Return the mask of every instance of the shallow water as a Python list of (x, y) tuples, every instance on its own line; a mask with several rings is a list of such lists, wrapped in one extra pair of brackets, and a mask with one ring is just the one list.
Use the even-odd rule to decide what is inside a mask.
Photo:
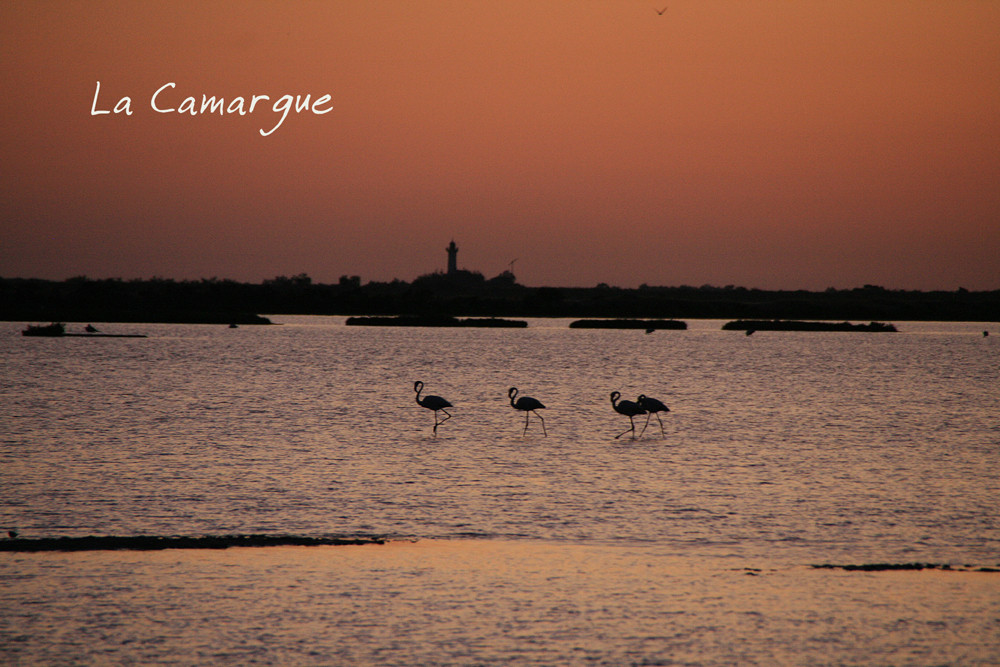
[[(988, 664), (1000, 650), (1000, 575), (937, 572), (863, 573), (811, 570), (810, 563), (923, 562), (1000, 566), (1000, 441), (999, 338), (982, 336), (983, 324), (899, 323), (898, 334), (759, 332), (753, 336), (718, 330), (722, 322), (690, 321), (688, 331), (568, 330), (565, 321), (534, 320), (524, 331), (343, 327), (341, 318), (277, 317), (284, 326), (227, 328), (204, 326), (97, 324), (103, 331), (149, 333), (149, 339), (25, 339), (16, 323), (0, 323), (0, 527), (16, 527), (23, 536), (265, 533), (386, 535), (420, 542), (366, 547), (242, 549), (214, 552), (0, 555), (0, 578), (10, 605), (0, 612), (0, 655), (30, 663), (72, 662), (464, 664), (490, 662), (621, 664)], [(629, 423), (609, 406), (610, 391), (656, 396), (669, 405), (662, 437), (655, 417), (641, 439), (615, 438)], [(433, 415), (414, 403), (413, 381), (455, 403), (454, 416), (432, 436)], [(543, 401), (547, 437), (506, 402), (509, 385)]]
[(936, 572), (847, 573), (800, 568), (748, 568), (739, 560), (677, 557), (650, 546), (558, 544), (527, 541), (451, 540), (358, 547), (280, 547), (264, 549), (19, 555), (5, 563), (20, 574), (6, 582), (5, 654), (28, 664), (387, 664), (495, 664), (872, 665), (996, 664), (998, 575)]

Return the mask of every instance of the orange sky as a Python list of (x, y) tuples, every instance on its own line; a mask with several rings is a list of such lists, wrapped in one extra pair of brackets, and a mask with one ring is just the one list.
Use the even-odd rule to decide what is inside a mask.
[[(529, 285), (729, 285), (797, 289), (849, 288), (868, 284), (917, 289), (1000, 289), (1000, 3), (993, 0), (495, 0), (382, 0), (310, 2), (28, 2), (1, 3), (0, 277), (229, 278), (249, 282), (305, 272), (321, 283), (349, 274), (368, 280), (410, 279), (445, 266), (444, 248), (453, 237), (460, 247), (459, 266), (495, 276), (512, 262), (519, 281)], [(186, 96), (271, 96), (248, 115), (156, 113), (150, 106), (151, 94), (170, 81), (177, 85), (158, 98), (176, 108)], [(266, 138), (280, 117), (269, 105), (284, 94), (332, 95), (329, 114), (292, 113)], [(91, 114), (97, 80), (101, 82), (100, 110), (129, 95), (133, 114)]]

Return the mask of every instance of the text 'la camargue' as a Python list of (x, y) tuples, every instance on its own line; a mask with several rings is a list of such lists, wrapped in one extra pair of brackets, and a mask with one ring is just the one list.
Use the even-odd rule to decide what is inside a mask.
[[(178, 97), (173, 90), (177, 85), (173, 82), (168, 82), (157, 89), (150, 98), (150, 107), (157, 113), (172, 113), (196, 115), (217, 113), (221, 116), (228, 114), (237, 114), (241, 116), (254, 113), (258, 106), (266, 109), (271, 98), (267, 95), (236, 96), (227, 101), (222, 97), (202, 95), (200, 103), (194, 96), (183, 97), (178, 104)], [(267, 137), (280, 127), (290, 112), (300, 113), (308, 111), (318, 116), (331, 112), (331, 95), (325, 94), (312, 101), (310, 95), (286, 95), (279, 96), (270, 106), (271, 111), (281, 116), (270, 130), (260, 129), (261, 136)], [(127, 96), (120, 98), (111, 110), (99, 108), (100, 81), (97, 81), (91, 112), (92, 116), (115, 113), (129, 116), (133, 114), (132, 99)]]

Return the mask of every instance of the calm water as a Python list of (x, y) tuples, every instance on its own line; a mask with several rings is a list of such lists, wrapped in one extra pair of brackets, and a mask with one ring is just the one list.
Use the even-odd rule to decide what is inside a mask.
[[(1000, 575), (961, 572), (852, 573), (808, 568), (811, 563), (921, 562), (1000, 566), (1000, 332), (995, 324), (899, 323), (899, 334), (722, 332), (719, 322), (689, 321), (689, 331), (569, 331), (566, 321), (533, 320), (526, 331), (344, 327), (341, 318), (276, 317), (283, 327), (239, 327), (106, 324), (103, 331), (148, 333), (149, 339), (28, 339), (17, 335), (23, 324), (0, 322), (0, 527), (32, 536), (266, 533), (386, 535), (404, 540), (385, 546), (251, 549), (199, 552), (0, 555), (0, 663), (429, 664), (997, 664), (1000, 653)], [(631, 399), (644, 392), (669, 404), (663, 437), (654, 418), (642, 439), (614, 439), (629, 423), (609, 406), (612, 389)], [(510, 385), (543, 401), (548, 437), (506, 403)], [(434, 438), (432, 413), (414, 404), (413, 381), (456, 405)]]

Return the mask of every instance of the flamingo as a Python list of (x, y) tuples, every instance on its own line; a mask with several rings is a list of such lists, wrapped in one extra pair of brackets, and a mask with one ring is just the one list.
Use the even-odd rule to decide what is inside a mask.
[[(444, 408), (454, 407), (450, 402), (440, 396), (430, 395), (421, 398), (420, 394), (425, 385), (421, 380), (414, 383), (414, 390), (416, 393), (416, 400), (417, 404), (423, 407), (434, 411), (434, 417), (435, 421), (432, 433), (436, 434), (437, 427), (452, 417)], [(438, 411), (443, 411), (446, 417), (439, 422), (437, 418)]]
[(618, 400), (621, 395), (619, 391), (613, 391), (610, 395), (612, 406), (614, 410), (621, 414), (629, 417), (631, 427), (630, 428), (615, 436), (615, 440), (619, 438), (627, 432), (631, 431), (633, 434), (632, 438), (635, 439), (635, 430), (633, 418), (634, 416), (646, 413), (646, 410), (636, 403), (628, 400)]
[(658, 413), (661, 412), (670, 412), (669, 408), (663, 403), (657, 399), (648, 397), (643, 394), (638, 397), (637, 404), (647, 412), (647, 420), (642, 430), (639, 435), (640, 438), (647, 427), (651, 416), (655, 413), (659, 422), (660, 422), (661, 434), (665, 438), (662, 421)]
[(525, 412), (526, 418), (525, 427), (522, 435), (525, 435), (529, 424), (529, 412), (533, 412), (541, 421), (543, 429), (543, 435), (547, 437), (544, 420), (537, 410), (546, 408), (541, 402), (532, 397), (524, 396), (517, 398), (518, 392), (517, 388), (511, 387), (508, 391), (511, 407)]

